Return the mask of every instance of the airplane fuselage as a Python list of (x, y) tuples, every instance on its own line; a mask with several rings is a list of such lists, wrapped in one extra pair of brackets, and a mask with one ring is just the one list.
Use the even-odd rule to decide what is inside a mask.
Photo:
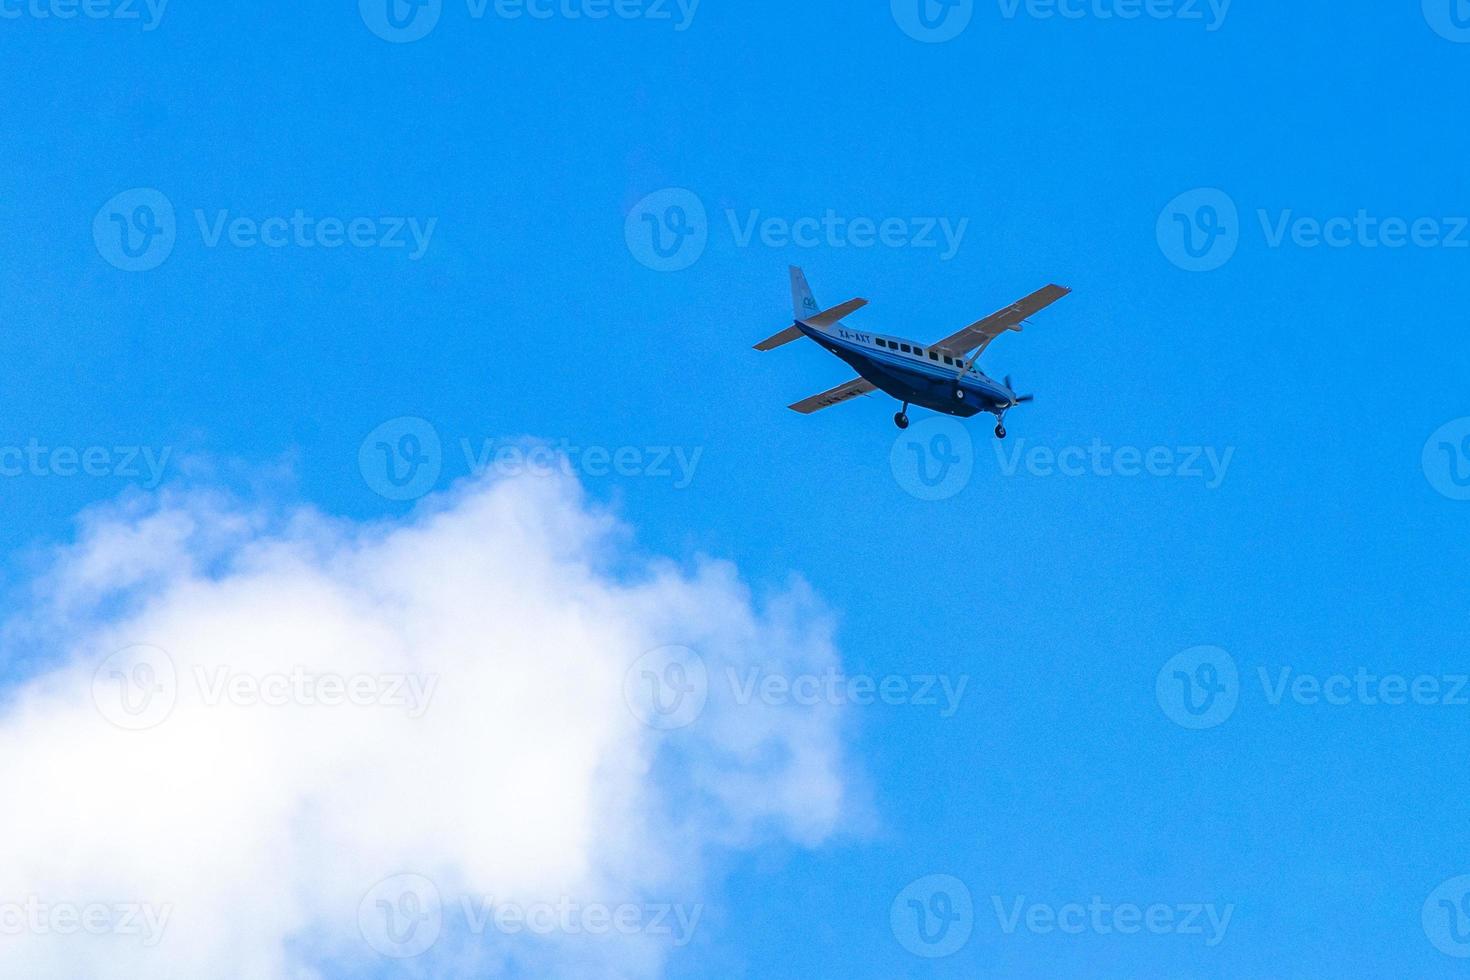
[(838, 324), (826, 329), (815, 328), (799, 321), (794, 324), (805, 335), (852, 366), (862, 378), (896, 399), (941, 413), (966, 418), (985, 412), (1000, 416), (1015, 403), (1016, 395), (1011, 389), (974, 368), (966, 369), (964, 359), (904, 339), (855, 330)]

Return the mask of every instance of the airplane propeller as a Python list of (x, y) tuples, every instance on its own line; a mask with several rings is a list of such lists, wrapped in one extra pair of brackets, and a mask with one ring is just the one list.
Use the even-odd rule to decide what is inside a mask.
[[(1031, 394), (1019, 395), (1015, 397), (1014, 404), (1021, 404), (1034, 401), (1035, 396)], [(1011, 376), (1007, 375), (1005, 378), (1005, 383), (1006, 387), (1014, 392)]]

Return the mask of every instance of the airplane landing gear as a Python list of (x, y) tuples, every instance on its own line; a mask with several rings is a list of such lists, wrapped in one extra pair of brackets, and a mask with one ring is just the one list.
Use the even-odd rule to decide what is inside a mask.
[(998, 423), (995, 429), (995, 434), (997, 438), (1004, 440), (1007, 436), (1007, 432), (1003, 424), (1004, 423)]
[(894, 421), (897, 427), (901, 430), (906, 430), (909, 426), (909, 419), (906, 413), (908, 405), (905, 401), (902, 408), (894, 417)]

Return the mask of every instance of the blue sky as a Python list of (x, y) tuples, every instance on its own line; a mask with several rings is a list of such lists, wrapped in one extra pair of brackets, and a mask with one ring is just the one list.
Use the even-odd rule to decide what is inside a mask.
[[(697, 941), (667, 958), (666, 976), (1454, 976), (1469, 952), (1430, 893), (1470, 870), (1464, 703), (1450, 694), (1470, 666), (1465, 630), (1470, 409), (1465, 396), (1469, 241), (1462, 86), (1470, 55), (1449, 0), (1351, 11), (1317, 0), (1292, 5), (1160, 3), (1157, 16), (1121, 19), (1122, 0), (1052, 6), (976, 1), (957, 36), (930, 44), (898, 0), (836, 7), (764, 3), (632, 4), (632, 18), (506, 17), (449, 0), (425, 37), (391, 44), (356, 5), (168, 5), (158, 22), (37, 16), (56, 7), (0, 0), (10, 85), (0, 92), (0, 221), (0, 445), (106, 449), (99, 476), (71, 475), (53, 456), (0, 478), (6, 586), (23, 592), (42, 546), (72, 539), (78, 512), (150, 483), (117, 447), (166, 453), (165, 484), (222, 482), (362, 522), (407, 515), (415, 503), (378, 494), (361, 450), (373, 430), (423, 418), (439, 440), (437, 491), (470, 473), (470, 453), (527, 438), (627, 455), (623, 474), (580, 466), (587, 489), (635, 529), (638, 554), (732, 560), (759, 595), (802, 576), (830, 610), (848, 676), (968, 678), (956, 712), (913, 703), (851, 706), (843, 722), (858, 798), (850, 826), (813, 848), (782, 841), (721, 853)], [(786, 266), (802, 265), (823, 305), (867, 296), (853, 323), (930, 342), (1050, 281), (1075, 293), (987, 351), (981, 366), (1039, 397), (1013, 414), (999, 450), (984, 420), (897, 432), (881, 396), (801, 417), (784, 406), (850, 376), (811, 343), (758, 355), (749, 346), (790, 322)], [(998, 909), (1088, 902), (1232, 910), (1224, 936), (1006, 928)], [(968, 938), (946, 957), (898, 927), (909, 884), (939, 874), (962, 882), (974, 902)], [(702, 244), (674, 272), (652, 268), (637, 219), (649, 196), (677, 188), (699, 203)], [(155, 268), (132, 272), (106, 237), (114, 213), (130, 222), (143, 187), (175, 210), (171, 252)], [(1202, 730), (1179, 723), (1173, 657), (1206, 646), (1180, 673), (1229, 663), (1231, 712)], [(912, 469), (944, 434), (969, 474), (930, 501)], [(315, 229), (274, 248), (214, 230), (223, 221), (294, 217)], [(753, 222), (828, 218), (841, 229), (802, 246), (743, 238)], [(1383, 677), (1435, 678), (1434, 703), (1381, 704)], [(851, 221), (901, 221), (903, 245), (855, 244)], [(1373, 675), (1340, 704), (1312, 703), (1311, 681)], [(360, 225), (363, 246), (322, 247), (322, 218)], [(1119, 473), (1117, 447), (1159, 452), (1157, 472)], [(1186, 227), (1213, 247), (1199, 272), (1176, 232)], [(1069, 473), (1031, 454), (1076, 449)], [(13, 650), (0, 678), (26, 679)]]

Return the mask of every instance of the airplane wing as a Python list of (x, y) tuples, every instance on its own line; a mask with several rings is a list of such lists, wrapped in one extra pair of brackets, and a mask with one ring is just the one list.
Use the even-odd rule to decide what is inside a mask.
[(995, 313), (932, 345), (956, 356), (962, 356), (974, 350), (974, 359), (998, 336), (1009, 330), (1020, 332), (1023, 321), (1070, 293), (1071, 289), (1053, 284), (1045, 287), (1004, 309)]
[(810, 414), (822, 409), (874, 391), (876, 386), (860, 378), (856, 378), (844, 384), (808, 398), (789, 406), (792, 410), (804, 414)]

